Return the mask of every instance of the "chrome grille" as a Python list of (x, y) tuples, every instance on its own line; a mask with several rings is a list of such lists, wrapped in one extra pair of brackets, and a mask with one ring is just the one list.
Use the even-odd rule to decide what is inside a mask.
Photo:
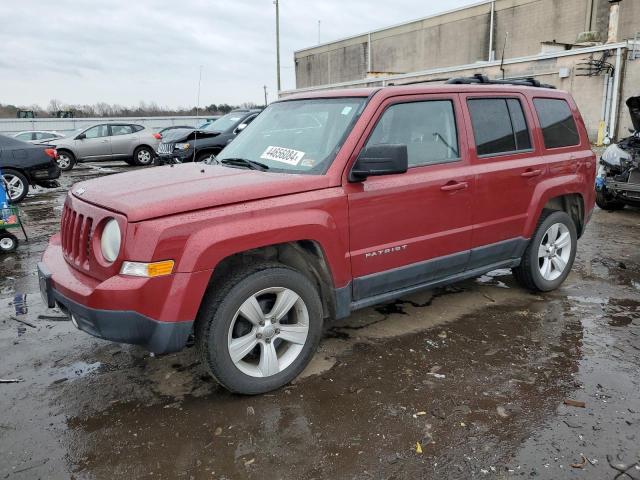
[(158, 153), (165, 154), (170, 154), (172, 153), (174, 148), (174, 144), (170, 143), (160, 143), (158, 147)]
[(73, 263), (77, 266), (87, 270), (89, 269), (89, 261), (91, 245), (93, 218), (77, 213), (71, 208), (65, 205), (63, 211), (61, 223), (61, 242), (64, 256), (68, 261)]

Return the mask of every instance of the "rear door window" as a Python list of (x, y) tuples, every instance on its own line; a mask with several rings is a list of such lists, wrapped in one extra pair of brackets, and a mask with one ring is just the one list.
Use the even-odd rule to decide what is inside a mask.
[(571, 110), (567, 102), (562, 99), (535, 98), (534, 103), (541, 126), (546, 149), (556, 148), (579, 145), (580, 138), (576, 124)]
[(468, 106), (471, 117), (477, 152), (478, 156), (497, 155), (531, 150), (532, 146), (530, 134), (520, 100), (513, 98), (477, 98), (468, 100)]
[(111, 134), (112, 136), (116, 136), (132, 134), (134, 131), (132, 126), (130, 125), (111, 125)]

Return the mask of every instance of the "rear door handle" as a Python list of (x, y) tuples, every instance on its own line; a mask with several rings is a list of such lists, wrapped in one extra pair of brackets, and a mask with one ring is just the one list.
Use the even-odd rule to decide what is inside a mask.
[(460, 190), (467, 189), (469, 185), (468, 184), (467, 182), (450, 182), (440, 187), (441, 191), (448, 192), (456, 191)]
[(534, 170), (528, 170), (520, 174), (521, 177), (526, 178), (531, 178), (539, 176), (542, 174), (542, 170), (538, 169)]

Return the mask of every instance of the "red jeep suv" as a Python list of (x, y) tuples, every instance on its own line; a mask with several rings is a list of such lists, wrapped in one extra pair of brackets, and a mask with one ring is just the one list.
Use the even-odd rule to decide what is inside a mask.
[(105, 339), (141, 345), (158, 354), (182, 350), (193, 333), (202, 362), (222, 385), (234, 392), (254, 395), (281, 387), (296, 377), (310, 361), (321, 339), (324, 319), (347, 317), (352, 311), (424, 289), (436, 287), (507, 267), (526, 288), (542, 292), (556, 289), (571, 271), (577, 245), (594, 208), (595, 158), (581, 117), (571, 96), (528, 80), (512, 86), (458, 78), (450, 84), (325, 91), (291, 96), (270, 105), (223, 152), (205, 162), (161, 167), (90, 180), (74, 186), (65, 200), (60, 233), (52, 237), (38, 268), (42, 295), (48, 307), (60, 306), (80, 330)]

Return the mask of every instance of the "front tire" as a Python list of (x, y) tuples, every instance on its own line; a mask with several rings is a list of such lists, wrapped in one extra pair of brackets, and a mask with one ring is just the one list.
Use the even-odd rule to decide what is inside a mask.
[(11, 169), (4, 169), (2, 174), (4, 185), (10, 203), (15, 204), (21, 202), (27, 195), (29, 191), (29, 183), (25, 175), (18, 171)]
[(75, 166), (76, 162), (74, 155), (70, 152), (62, 150), (64, 151), (58, 151), (58, 155), (55, 161), (59, 168), (63, 171), (70, 171)]
[(0, 252), (5, 253), (9, 253), (15, 251), (17, 248), (19, 243), (17, 237), (10, 233), (5, 231), (4, 232), (0, 231)]
[(545, 211), (541, 217), (536, 230), (522, 258), (520, 266), (513, 269), (514, 276), (525, 288), (537, 292), (546, 292), (554, 290), (562, 284), (569, 274), (575, 259), (577, 244), (577, 229), (571, 217), (565, 211)]
[(323, 319), (322, 305), (317, 289), (307, 277), (296, 271), (276, 263), (262, 263), (237, 271), (213, 289), (204, 302), (196, 323), (196, 341), (201, 360), (220, 384), (232, 392), (249, 395), (265, 393), (286, 385), (299, 375), (311, 360), (321, 339)]
[(608, 211), (614, 211), (623, 209), (625, 207), (625, 203), (620, 201), (613, 198), (604, 190), (596, 190), (596, 204), (602, 209)]
[(134, 164), (138, 166), (147, 166), (152, 164), (154, 159), (154, 153), (152, 149), (146, 146), (142, 146), (137, 148), (134, 152), (133, 159)]

